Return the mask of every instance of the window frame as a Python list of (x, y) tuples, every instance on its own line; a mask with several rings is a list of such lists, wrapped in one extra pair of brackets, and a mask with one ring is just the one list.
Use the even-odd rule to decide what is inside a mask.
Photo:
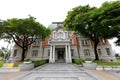
[(30, 56), (34, 57), (38, 57), (38, 50), (32, 50), (32, 55)]
[(88, 49), (84, 49), (84, 56), (90, 56), (90, 50)]

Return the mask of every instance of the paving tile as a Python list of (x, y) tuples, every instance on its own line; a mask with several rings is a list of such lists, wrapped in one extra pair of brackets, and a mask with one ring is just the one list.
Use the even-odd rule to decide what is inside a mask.
[[(99, 80), (97, 79), (93, 76), (90, 74), (84, 71), (84, 70), (77, 66), (73, 64), (56, 63), (54, 64), (48, 64), (41, 68), (41, 67), (34, 70), (24, 75), (17, 78), (11, 79), (14, 80), (88, 80), (86, 79), (93, 80)], [(101, 78), (100, 80), (102, 80)]]

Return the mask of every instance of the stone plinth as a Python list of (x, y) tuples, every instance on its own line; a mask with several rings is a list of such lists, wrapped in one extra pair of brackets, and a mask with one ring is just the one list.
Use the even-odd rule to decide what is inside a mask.
[(19, 70), (22, 71), (26, 71), (30, 70), (34, 68), (34, 63), (24, 63), (19, 65)]
[(98, 63), (83, 63), (83, 67), (90, 70), (96, 70), (97, 64)]

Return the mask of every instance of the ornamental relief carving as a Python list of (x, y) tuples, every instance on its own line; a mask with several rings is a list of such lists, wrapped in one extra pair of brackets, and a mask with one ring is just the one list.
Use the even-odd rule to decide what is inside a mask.
[(58, 30), (57, 30), (53, 33), (54, 39), (60, 39), (58, 40), (67, 39), (68, 35), (68, 33), (64, 31), (62, 30), (64, 29), (60, 29)]

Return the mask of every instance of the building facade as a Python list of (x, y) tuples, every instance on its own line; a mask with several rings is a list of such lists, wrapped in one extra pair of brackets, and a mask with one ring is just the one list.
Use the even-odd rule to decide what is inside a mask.
[[(95, 58), (93, 45), (92, 41), (86, 38), (76, 34), (72, 31), (67, 31), (62, 28), (61, 25), (59, 25), (55, 23), (54, 23), (49, 26), (52, 30), (52, 32), (50, 36), (43, 41), (40, 39), (36, 40), (36, 42), (29, 46), (27, 53), (26, 51), (26, 56), (27, 58), (36, 59), (49, 59), (49, 62), (52, 63), (59, 62), (72, 63), (72, 59), (78, 58), (82, 58), (83, 59), (87, 57)], [(112, 50), (112, 48), (108, 40), (100, 39), (100, 43), (98, 45), (97, 52), (98, 50), (99, 58), (101, 59), (109, 61), (113, 61), (116, 60), (116, 59)], [(11, 60), (20, 61), (21, 59), (21, 57), (22, 49), (15, 44), (13, 48), (12, 53), (10, 57)]]

